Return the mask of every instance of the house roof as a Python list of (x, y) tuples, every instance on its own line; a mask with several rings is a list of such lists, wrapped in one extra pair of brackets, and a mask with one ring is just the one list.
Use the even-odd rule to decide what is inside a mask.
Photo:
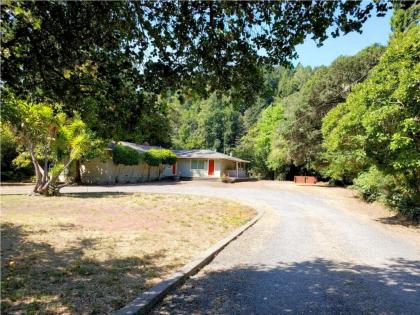
[[(171, 150), (176, 154), (177, 158), (182, 159), (187, 159), (185, 158), (194, 159), (223, 159), (232, 161), (237, 162), (250, 163), (248, 161), (238, 158), (212, 150), (191, 149), (189, 150)], [(158, 149), (162, 147), (156, 146), (142, 145), (124, 141), (120, 141), (119, 144), (130, 147), (134, 149), (142, 152), (147, 151), (151, 149)]]
[(144, 145), (134, 143), (123, 141), (119, 141), (118, 144), (120, 144), (142, 152), (147, 151), (151, 149), (158, 149), (162, 148), (160, 146), (156, 146)]
[(177, 156), (179, 158), (195, 158), (200, 159), (198, 158), (205, 159), (222, 159), (229, 160), (237, 162), (242, 162), (246, 163), (250, 162), (239, 158), (238, 158), (225, 154), (216, 151), (210, 150), (190, 149), (192, 150), (172, 150)]

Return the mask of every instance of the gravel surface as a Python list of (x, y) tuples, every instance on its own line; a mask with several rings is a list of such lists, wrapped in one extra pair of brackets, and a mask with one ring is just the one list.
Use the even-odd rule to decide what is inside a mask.
[(68, 187), (65, 191), (137, 191), (212, 195), (236, 200), (266, 211), (262, 219), (226, 248), (209, 264), (166, 299), (154, 310), (154, 314), (273, 314), (286, 313), (299, 314), (303, 313), (354, 314), (420, 314), (420, 251), (418, 233), (414, 237), (385, 228), (383, 223), (362, 219), (328, 200), (328, 196), (313, 193), (309, 190), (278, 189), (266, 189), (260, 184), (243, 184), (223, 185), (212, 183), (185, 182), (180, 184), (138, 185), (114, 187)]

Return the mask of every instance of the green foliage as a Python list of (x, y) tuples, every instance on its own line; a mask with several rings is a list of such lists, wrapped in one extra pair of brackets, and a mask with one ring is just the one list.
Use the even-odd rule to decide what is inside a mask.
[[(331, 33), (333, 37), (353, 31), (358, 31), (375, 8), (381, 14), (387, 11), (386, 3), (381, 2), (362, 4), (358, 2), (343, 3), (334, 1), (323, 2), (315, 6), (294, 2), (251, 2), (239, 4), (227, 1), (215, 2), (176, 2), (163, 4), (159, 1), (139, 2), (118, 1), (110, 2), (21, 2), (7, 1), (1, 5), (2, 35), (2, 74), (2, 79), (21, 96), (30, 93), (41, 97), (74, 99), (84, 95), (96, 100), (100, 99), (101, 92), (117, 106), (129, 90), (134, 91), (138, 88), (160, 93), (167, 87), (188, 86), (202, 93), (218, 89), (235, 88), (238, 94), (253, 96), (261, 80), (258, 64), (276, 64), (287, 63), (295, 54), (294, 47), (304, 41), (309, 33), (320, 45)], [(72, 102), (72, 108), (78, 104)], [(140, 64), (143, 71), (138, 71)]]
[(410, 27), (415, 25), (419, 22), (420, 18), (420, 4), (415, 4), (407, 8), (403, 9), (402, 7), (403, 3), (398, 5), (398, 4), (394, 7), (394, 11), (393, 15), (391, 19), (391, 28), (394, 33), (404, 32), (406, 30)]
[(177, 162), (177, 158), (176, 154), (171, 151), (172, 150), (165, 149), (161, 149), (162, 164), (173, 165)]
[(271, 154), (273, 140), (276, 134), (276, 129), (278, 125), (283, 119), (283, 107), (279, 104), (273, 104), (265, 109), (262, 113), (261, 116), (256, 124), (241, 141), (235, 152), (243, 158), (248, 158), (251, 162), (251, 169), (253, 173), (258, 174), (263, 177), (270, 176), (281, 169), (282, 165), (275, 164), (270, 157), (270, 152)]
[(158, 149), (152, 149), (147, 151), (146, 150), (144, 158), (146, 162), (149, 166), (157, 166), (161, 165), (162, 162), (160, 153)]
[(323, 130), (328, 159), (331, 163), (340, 155), (355, 157), (359, 156), (357, 165), (349, 165), (343, 162), (343, 171), (347, 170), (351, 173), (357, 173), (366, 163), (373, 162), (381, 168), (391, 173), (418, 169), (420, 165), (419, 145), (417, 137), (419, 133), (419, 124), (416, 118), (419, 112), (418, 78), (420, 74), (418, 46), (419, 34), (419, 27), (415, 27), (393, 39), (377, 67), (373, 70), (368, 80), (358, 86), (343, 104), (328, 113), (324, 120)]
[(353, 188), (359, 191), (363, 199), (369, 202), (379, 200), (383, 201), (389, 189), (389, 183), (391, 179), (377, 169), (375, 166), (371, 166), (368, 171), (360, 173), (358, 177), (354, 179), (352, 187)]
[(415, 190), (410, 189), (406, 189), (398, 185), (394, 185), (396, 189), (391, 192), (387, 195), (386, 203), (393, 209), (397, 209), (399, 213), (415, 221), (419, 221), (420, 217), (420, 194)]
[(49, 171), (51, 176), (54, 177), (58, 177), (62, 172), (65, 167), (64, 163), (60, 162), (55, 162), (57, 163), (53, 164)]
[(132, 165), (136, 165), (140, 163), (141, 159), (141, 154), (136, 150), (127, 146), (119, 145), (118, 144), (112, 147), (112, 156), (114, 164)]
[[(2, 123), (10, 124), (15, 132), (15, 137), (29, 155), (35, 170), (36, 178), (36, 182), (34, 192), (47, 194), (52, 191), (56, 192), (55, 188), (60, 174), (76, 159), (83, 159), (89, 153), (95, 151), (101, 142), (96, 139), (94, 134), (87, 127), (77, 114), (71, 118), (67, 117), (58, 104), (53, 105), (46, 103), (35, 103), (17, 98), (9, 93), (2, 107)], [(49, 165), (53, 165), (53, 169), (49, 170)]]
[(281, 67), (276, 71), (279, 77), (278, 84), (276, 92), (276, 96), (281, 99), (289, 96), (301, 90), (305, 83), (310, 79), (313, 74), (313, 70), (309, 67), (303, 67), (302, 65), (298, 64), (295, 69), (290, 69)]
[[(374, 45), (363, 50), (354, 56), (337, 58), (329, 67), (321, 67), (315, 70), (299, 65), (293, 69), (281, 67), (275, 69), (269, 77), (268, 85), (277, 87), (273, 93), (274, 97), (269, 104), (258, 105), (258, 107), (251, 106), (250, 109), (254, 111), (253, 115), (271, 104), (279, 104), (283, 112), (283, 118), (275, 122), (268, 122), (274, 124), (271, 131), (259, 136), (257, 130), (262, 126), (256, 127), (261, 121), (251, 124), (236, 151), (239, 155), (252, 161), (252, 165), (259, 165), (252, 168), (261, 174), (272, 176), (272, 172), (278, 173), (305, 168), (305, 173), (312, 173), (316, 170), (323, 169), (324, 161), (320, 159), (322, 151), (322, 138), (321, 127), (322, 119), (329, 109), (344, 101), (355, 85), (364, 80), (369, 72), (378, 62), (380, 57), (384, 50), (382, 46)], [(254, 138), (260, 148), (256, 153), (245, 153), (253, 147), (252, 143)], [(252, 116), (246, 114), (244, 117), (245, 121), (250, 121)]]
[(176, 155), (170, 150), (164, 149), (151, 149), (145, 152), (145, 154), (144, 159), (149, 166), (158, 166), (162, 164), (167, 164), (172, 165), (176, 163), (177, 159)]
[(196, 97), (182, 97), (182, 103), (180, 97), (176, 95), (169, 98), (169, 101), (174, 110), (174, 114), (172, 142), (176, 148), (198, 149), (202, 148), (211, 149), (221, 152), (229, 152), (235, 146), (237, 141), (243, 132), (242, 119), (240, 112), (236, 110), (232, 102), (232, 98), (228, 96), (214, 93), (205, 99), (200, 99)]
[(376, 201), (383, 202), (403, 215), (417, 221), (420, 217), (420, 195), (412, 186), (411, 188), (403, 183), (404, 178), (400, 178), (394, 175), (384, 173), (375, 166), (371, 166), (368, 171), (360, 173), (358, 177), (354, 181), (352, 188), (356, 189), (359, 192), (363, 199), (369, 202)]
[(305, 81), (301, 83), (300, 87), (296, 89), (296, 92), (280, 101), (284, 105), (287, 119), (285, 123), (279, 127), (280, 135), (276, 146), (284, 151), (283, 157), (287, 163), (292, 163), (297, 166), (315, 169), (322, 168), (322, 160), (320, 160), (322, 149), (322, 136), (321, 129), (322, 119), (328, 111), (336, 106), (340, 103), (345, 101), (347, 96), (355, 85), (365, 79), (370, 71), (378, 62), (380, 57), (384, 50), (380, 45), (374, 45), (361, 51), (354, 56), (345, 56), (339, 57), (328, 67), (321, 67), (314, 71), (310, 77), (304, 76)]
[[(419, 45), (420, 39), (420, 26), (413, 26), (403, 33), (395, 34), (377, 66), (371, 72), (367, 80), (357, 86), (344, 103), (340, 105), (328, 113), (323, 122), (324, 146), (326, 150), (325, 157), (329, 163), (325, 173), (335, 178), (348, 176), (352, 179), (370, 166), (374, 166), (384, 175), (392, 177), (395, 184), (391, 195), (387, 198), (392, 206), (405, 208), (420, 198), (420, 123), (418, 119), (420, 111), (419, 103), (420, 99), (419, 91), (420, 63)], [(411, 209), (415, 213), (417, 206)]]
[(0, 126), (1, 135), (0, 139), (1, 167), (1, 181), (10, 180), (18, 180), (29, 179), (33, 174), (33, 169), (31, 166), (31, 162), (29, 158), (20, 153), (20, 146), (18, 140), (11, 127), (7, 124), (2, 123)]
[(363, 147), (363, 142), (364, 138), (360, 136), (354, 136), (354, 134), (360, 128), (360, 124), (363, 116), (359, 113), (347, 113), (344, 102), (330, 111), (326, 116), (323, 121), (322, 131), (324, 136), (323, 146), (326, 150), (323, 156), (328, 163), (326, 167), (321, 171), (326, 175), (334, 179), (338, 179), (351, 180), (368, 167), (368, 160)]

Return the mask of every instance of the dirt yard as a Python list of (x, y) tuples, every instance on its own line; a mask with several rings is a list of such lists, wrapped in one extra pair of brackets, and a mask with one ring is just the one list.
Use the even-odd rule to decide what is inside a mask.
[(219, 240), (254, 216), (254, 210), (233, 202), (220, 199), (175, 195), (140, 193), (133, 194), (109, 193), (71, 194), (59, 197), (32, 197), (21, 195), (1, 195), (2, 255), (2, 284), (1, 289), (3, 313), (20, 314), (106, 314), (123, 306), (143, 290), (152, 286)]

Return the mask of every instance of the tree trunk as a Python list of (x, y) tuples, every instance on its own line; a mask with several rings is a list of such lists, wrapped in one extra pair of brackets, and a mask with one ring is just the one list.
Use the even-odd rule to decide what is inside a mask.
[(42, 187), (43, 183), (44, 173), (35, 156), (35, 155), (32, 143), (28, 145), (31, 158), (32, 164), (33, 162), (36, 178), (36, 182), (33, 190), (31, 194), (32, 195), (38, 193), (39, 188)]
[(81, 167), (81, 163), (80, 160), (76, 160), (75, 163), (75, 183), (80, 184), (82, 184), (80, 168)]
[[(46, 173), (40, 173), (40, 167), (38, 162), (36, 159), (32, 159), (33, 164), (36, 171), (37, 181), (32, 194), (41, 194), (46, 196), (53, 195), (58, 195), (60, 189), (67, 184), (57, 185), (56, 186), (56, 182), (61, 173), (68, 168), (72, 161), (71, 159), (66, 163), (60, 172), (53, 176), (49, 178), (48, 175), (44, 175), (49, 172), (46, 169), (44, 172)], [(31, 156), (32, 158), (32, 153)]]
[[(63, 187), (65, 186), (63, 185), (58, 185), (60, 186), (55, 185), (55, 183), (63, 171), (67, 169), (70, 165), (72, 161), (72, 159), (69, 159), (69, 160), (64, 166), (59, 173), (58, 171), (57, 174), (53, 176), (43, 185), (41, 189), (41, 193), (48, 194), (52, 193), (54, 195), (59, 193), (59, 191), (58, 190)], [(49, 190), (51, 186), (52, 190), (50, 193)]]

